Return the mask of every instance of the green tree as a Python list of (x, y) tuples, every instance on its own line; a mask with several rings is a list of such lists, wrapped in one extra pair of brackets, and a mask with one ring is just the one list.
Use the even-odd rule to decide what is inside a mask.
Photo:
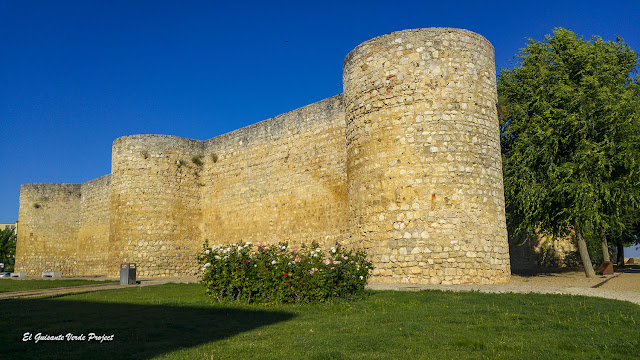
[(14, 266), (15, 262), (16, 240), (16, 235), (14, 229), (4, 229), (0, 231), (0, 263), (5, 263), (5, 270), (12, 270)]
[(501, 69), (498, 79), (499, 108), (503, 157), (505, 195), (508, 214), (507, 221), (512, 236), (529, 237), (537, 232), (554, 236), (574, 234), (587, 276), (595, 276), (584, 237), (607, 239), (605, 234), (622, 234), (629, 225), (626, 219), (637, 210), (640, 199), (640, 172), (639, 105), (640, 101), (637, 72), (638, 55), (619, 38), (615, 41), (605, 41), (595, 36), (591, 41), (578, 37), (568, 29), (555, 28), (552, 35), (545, 36), (543, 41), (529, 40), (529, 44), (516, 55), (517, 62), (512, 69)]
[[(616, 234), (612, 234), (612, 242), (616, 249), (617, 257), (616, 262), (618, 266), (623, 267), (624, 265), (624, 248), (628, 246), (640, 245), (640, 218), (636, 217), (631, 217), (630, 219), (626, 219), (626, 223), (631, 224), (625, 228), (623, 232)], [(638, 216), (637, 213), (632, 215)]]

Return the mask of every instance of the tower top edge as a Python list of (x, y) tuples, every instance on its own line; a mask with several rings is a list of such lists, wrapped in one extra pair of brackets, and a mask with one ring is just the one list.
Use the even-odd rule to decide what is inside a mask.
[(422, 28), (408, 29), (387, 33), (362, 42), (350, 51), (345, 57), (343, 65), (348, 63), (361, 49), (376, 43), (380, 44), (392, 42), (402, 43), (407, 38), (413, 35), (417, 36), (424, 35), (426, 41), (428, 36), (434, 36), (433, 40), (437, 40), (435, 36), (447, 33), (454, 33), (467, 35), (486, 43), (491, 49), (493, 51), (493, 46), (490, 41), (478, 33), (466, 29), (446, 27), (431, 27), (427, 28)]

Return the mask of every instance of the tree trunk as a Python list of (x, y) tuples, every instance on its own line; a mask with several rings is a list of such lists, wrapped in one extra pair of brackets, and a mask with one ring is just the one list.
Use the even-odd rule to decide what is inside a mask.
[(581, 232), (576, 231), (578, 242), (578, 246), (580, 255), (585, 273), (586, 277), (590, 278), (596, 275), (591, 262), (586, 243)]
[(610, 262), (610, 256), (607, 242), (606, 235), (604, 231), (602, 231), (601, 234), (601, 242), (603, 257), (603, 262)]
[(617, 250), (617, 262), (618, 266), (623, 267), (624, 267), (625, 263), (624, 262), (624, 244), (621, 242), (620, 242), (616, 244)]

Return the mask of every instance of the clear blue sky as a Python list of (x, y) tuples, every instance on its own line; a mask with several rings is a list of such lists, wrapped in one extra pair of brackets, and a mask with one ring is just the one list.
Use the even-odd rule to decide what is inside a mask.
[(490, 1), (388, 1), (94, 1), (32, 1), (0, 0), (0, 153), (3, 164), (0, 179), (0, 222), (14, 222), (17, 216), (20, 184), (38, 182), (84, 182), (110, 173), (111, 144), (117, 137), (135, 134), (165, 134), (204, 140), (309, 104), (342, 92), (342, 66), (345, 55), (361, 42), (389, 32), (419, 27), (452, 27), (469, 29), (486, 37), (495, 46), (497, 66), (510, 67), (509, 61), (526, 43), (526, 38), (541, 39), (555, 27), (566, 27), (587, 38), (596, 35), (611, 41), (619, 34), (636, 52), (640, 50), (640, 1)]

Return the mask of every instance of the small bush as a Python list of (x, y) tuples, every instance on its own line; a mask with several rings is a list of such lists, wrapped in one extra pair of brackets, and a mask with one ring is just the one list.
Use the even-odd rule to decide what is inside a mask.
[(315, 242), (308, 248), (303, 245), (300, 249), (292, 249), (285, 243), (267, 246), (260, 244), (254, 246), (250, 243), (233, 245), (215, 245), (209, 249), (205, 246), (198, 259), (202, 266), (201, 281), (207, 289), (207, 293), (215, 297), (220, 301), (231, 300), (247, 302), (280, 303), (323, 302), (338, 298), (349, 299), (363, 292), (372, 263), (367, 260), (365, 251), (353, 251), (335, 247), (325, 253)]
[(202, 160), (202, 156), (201, 155), (197, 155), (192, 157), (192, 161), (195, 165), (200, 166), (204, 165), (203, 164)]

